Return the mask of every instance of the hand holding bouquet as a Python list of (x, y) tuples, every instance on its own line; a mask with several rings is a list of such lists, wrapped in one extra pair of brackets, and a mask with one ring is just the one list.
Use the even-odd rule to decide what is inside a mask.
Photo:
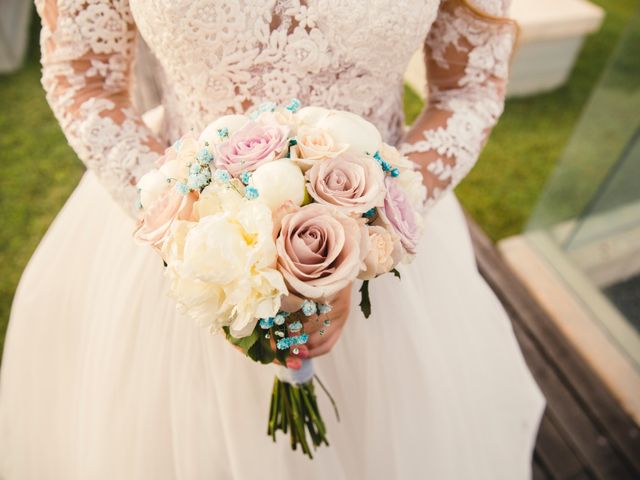
[(168, 148), (155, 169), (147, 173), (138, 183), (140, 207), (143, 214), (135, 239), (156, 248), (163, 258), (172, 293), (182, 311), (214, 332), (224, 332), (228, 340), (257, 362), (270, 363), (276, 360), (283, 366), (274, 383), (268, 429), (275, 441), (276, 430), (290, 431), (293, 449), (299, 445), (310, 457), (309, 436), (314, 447), (328, 443), (325, 428), (315, 398), (311, 360), (304, 360), (299, 370), (285, 369), (287, 357), (299, 355), (299, 347), (309, 340), (304, 326), (310, 321), (322, 322), (321, 335), (330, 327), (331, 299), (358, 278), (363, 280), (361, 306), (366, 317), (370, 312), (368, 281), (391, 271), (415, 253), (421, 230), (419, 211), (426, 197), (420, 172), (393, 147), (383, 143), (379, 132), (371, 123), (352, 113), (315, 107), (301, 108), (297, 99), (282, 107), (265, 103), (249, 115), (226, 115), (213, 122), (198, 137), (189, 133)]

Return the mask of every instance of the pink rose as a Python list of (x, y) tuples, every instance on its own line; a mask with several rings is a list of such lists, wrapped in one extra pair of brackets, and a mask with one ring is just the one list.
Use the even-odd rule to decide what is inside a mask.
[(171, 226), (175, 220), (192, 220), (193, 206), (198, 199), (198, 195), (195, 191), (183, 196), (175, 188), (171, 188), (165, 193), (160, 198), (151, 208), (146, 211), (142, 221), (134, 235), (135, 240), (141, 244), (150, 245), (159, 250), (169, 234)]
[(318, 204), (309, 204), (283, 216), (279, 235), (276, 240), (276, 247), (278, 255), (278, 267), (292, 293), (315, 300), (325, 300), (329, 299), (356, 279), (363, 265), (363, 259), (369, 249), (369, 237), (363, 222), (348, 216), (332, 208)]
[(316, 202), (333, 206), (345, 213), (364, 213), (372, 208), (382, 206), (384, 201), (386, 191), (384, 182), (385, 176), (378, 163), (371, 157), (349, 153), (343, 153), (337, 157), (317, 162), (306, 174), (308, 181), (307, 189)]
[(282, 156), (288, 146), (289, 127), (281, 125), (274, 121), (250, 121), (239, 130), (222, 143), (215, 145), (216, 154), (214, 162), (217, 167), (227, 170), (233, 176), (238, 176), (244, 171), (253, 171), (261, 165)]
[(402, 245), (408, 253), (415, 254), (421, 231), (420, 227), (417, 222), (416, 213), (404, 191), (399, 187), (391, 177), (386, 177), (385, 183), (387, 190), (387, 194), (384, 201), (384, 206), (378, 210), (381, 217), (399, 236)]

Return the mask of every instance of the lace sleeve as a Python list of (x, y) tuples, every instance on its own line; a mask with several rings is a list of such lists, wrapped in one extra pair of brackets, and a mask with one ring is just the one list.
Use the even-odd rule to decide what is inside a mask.
[(518, 28), (516, 22), (505, 18), (510, 0), (473, 0), (474, 7), (464, 0), (443, 0), (436, 20), (425, 41), (425, 61), (427, 69), (428, 105), (407, 135), (400, 149), (421, 166), (428, 193), (427, 205), (433, 204), (442, 193), (455, 187), (474, 165), (491, 129), (503, 111), (505, 90), (511, 54), (518, 34)]
[(129, 95), (130, 74), (135, 38), (135, 31), (127, 0), (36, 0), (36, 6), (42, 21), (41, 40), (42, 62), (42, 81), (48, 101), (70, 144), (87, 167), (93, 171), (115, 199), (129, 212), (135, 215), (136, 181), (164, 149), (144, 125), (139, 115), (133, 109)]

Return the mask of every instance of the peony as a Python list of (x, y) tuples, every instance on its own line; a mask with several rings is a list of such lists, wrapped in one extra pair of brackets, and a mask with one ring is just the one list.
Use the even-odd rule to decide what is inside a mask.
[(199, 140), (208, 142), (211, 145), (215, 145), (223, 142), (226, 139), (220, 135), (219, 130), (226, 129), (229, 136), (233, 135), (243, 127), (250, 121), (247, 116), (239, 114), (234, 114), (230, 115), (227, 115), (220, 117), (206, 127), (200, 135)]
[(416, 164), (407, 157), (403, 155), (395, 148), (385, 143), (383, 143), (379, 151), (382, 158), (392, 166), (398, 168), (400, 175), (394, 179), (397, 183), (406, 193), (414, 209), (419, 211), (423, 209), (427, 194), (422, 175), (418, 169)]
[(391, 271), (394, 265), (394, 260), (393, 256), (395, 245), (394, 239), (391, 234), (385, 227), (372, 225), (367, 228), (371, 245), (368, 253), (364, 260), (365, 268), (357, 277), (363, 280), (370, 280), (381, 274)]
[(290, 201), (296, 205), (301, 205), (305, 196), (305, 181), (303, 173), (298, 166), (288, 159), (280, 159), (265, 164), (257, 168), (253, 174), (250, 181), (251, 185), (257, 189), (259, 193), (258, 201), (267, 205), (272, 211), (282, 206), (285, 202)]
[(134, 239), (140, 244), (147, 244), (161, 250), (163, 244), (169, 235), (172, 224), (176, 221), (181, 220), (189, 220), (193, 218), (193, 206), (198, 197), (195, 192), (191, 192), (186, 195), (181, 194), (174, 188), (170, 188), (154, 203), (150, 207), (146, 208), (144, 216), (142, 221), (134, 234)]
[(274, 122), (262, 122), (250, 121), (226, 140), (219, 144), (215, 145), (216, 154), (214, 160), (217, 167), (227, 170), (233, 176), (238, 176), (244, 171), (254, 171), (257, 167), (282, 156), (288, 148), (288, 140), (289, 128)]
[(392, 177), (386, 177), (385, 183), (387, 188), (387, 194), (384, 201), (384, 206), (378, 210), (383, 221), (393, 229), (398, 235), (402, 245), (407, 252), (411, 254), (415, 254), (421, 231), (418, 215), (404, 192), (400, 187), (396, 185)]
[(337, 157), (315, 164), (306, 174), (308, 181), (307, 188), (312, 198), (319, 203), (334, 206), (345, 213), (364, 213), (374, 207), (383, 206), (386, 190), (384, 182), (385, 176), (379, 165), (373, 158), (363, 155), (358, 155), (348, 152)]
[(305, 171), (307, 170), (320, 160), (334, 157), (345, 151), (348, 146), (337, 144), (331, 136), (325, 130), (313, 126), (303, 125), (298, 128), (297, 139), (297, 144), (295, 150), (297, 156), (293, 160)]
[(200, 218), (197, 222), (177, 222), (172, 226), (170, 238), (164, 246), (162, 253), (169, 266), (165, 272), (171, 280), (171, 292), (187, 314), (199, 322), (208, 324), (213, 331), (229, 325), (232, 334), (238, 338), (252, 333), (258, 318), (275, 315), (279, 311), (281, 295), (288, 293), (282, 276), (276, 269), (276, 249), (272, 234), (273, 224), (270, 210), (263, 204), (245, 199), (233, 188), (212, 183), (204, 190), (194, 209)]
[(280, 232), (276, 240), (276, 245), (278, 256), (278, 267), (291, 291), (303, 297), (321, 301), (329, 299), (356, 279), (362, 267), (362, 262), (369, 250), (369, 238), (365, 225), (361, 220), (350, 217), (333, 208), (319, 204), (310, 204), (285, 215), (282, 219)]

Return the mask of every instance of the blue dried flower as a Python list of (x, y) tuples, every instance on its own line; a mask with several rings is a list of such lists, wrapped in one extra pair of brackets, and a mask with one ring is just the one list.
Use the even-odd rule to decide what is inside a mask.
[(248, 171), (244, 171), (240, 174), (239, 178), (242, 182), (243, 184), (248, 185), (251, 177), (251, 173)]
[(314, 315), (317, 311), (317, 306), (315, 302), (309, 300), (305, 300), (302, 305), (301, 309), (303, 313), (305, 316), (309, 316)]
[(254, 200), (258, 198), (259, 197), (259, 193), (257, 189), (256, 188), (252, 186), (248, 186), (245, 190), (245, 197), (250, 200)]
[(326, 314), (332, 311), (332, 306), (329, 304), (318, 304), (318, 312), (321, 314)]
[(196, 155), (196, 159), (201, 163), (205, 164), (209, 164), (213, 159), (213, 156), (209, 150), (208, 147), (203, 147)]
[(292, 98), (286, 106), (285, 108), (290, 111), (294, 113), (300, 108), (301, 104), (300, 100), (296, 98)]
[(303, 327), (302, 323), (299, 321), (298, 321), (291, 323), (288, 327), (289, 331), (293, 332), (297, 332), (301, 330)]
[(215, 171), (214, 176), (215, 180), (225, 183), (229, 182), (231, 179), (231, 177), (227, 170), (219, 169)]
[(273, 326), (274, 322), (274, 321), (273, 317), (270, 317), (266, 318), (260, 319), (259, 323), (261, 328), (264, 329), (269, 329)]

